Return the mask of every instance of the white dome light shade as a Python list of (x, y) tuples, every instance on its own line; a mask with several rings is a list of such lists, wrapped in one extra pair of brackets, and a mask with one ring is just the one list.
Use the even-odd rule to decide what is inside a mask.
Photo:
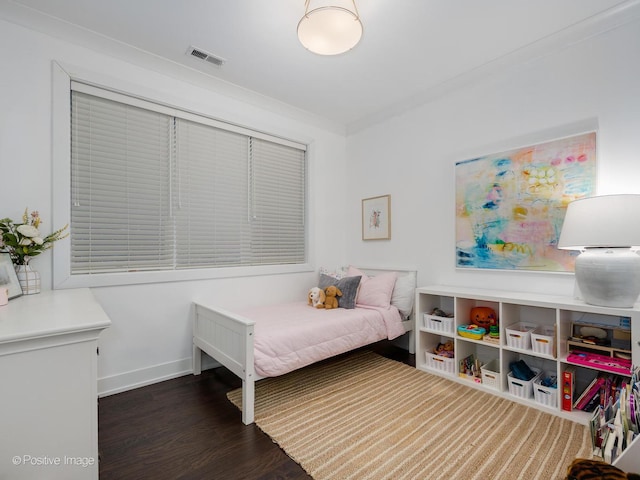
[(322, 55), (335, 55), (343, 53), (353, 48), (360, 40), (364, 29), (357, 13), (345, 8), (336, 6), (325, 6), (306, 12), (300, 21), (297, 30), (299, 39), (303, 46), (312, 52)]

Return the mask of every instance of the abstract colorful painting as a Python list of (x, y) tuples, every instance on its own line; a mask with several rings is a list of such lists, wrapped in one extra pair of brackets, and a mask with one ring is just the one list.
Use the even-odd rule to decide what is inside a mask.
[(481, 157), (456, 163), (456, 267), (463, 268), (573, 272), (575, 253), (556, 249), (567, 206), (571, 201), (596, 194), (596, 133), (592, 132)]

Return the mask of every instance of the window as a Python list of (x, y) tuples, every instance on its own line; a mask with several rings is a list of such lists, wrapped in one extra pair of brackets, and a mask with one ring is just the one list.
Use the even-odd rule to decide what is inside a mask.
[(73, 82), (71, 96), (71, 275), (119, 272), (176, 270), (216, 267), (299, 264), (306, 262), (305, 207), (306, 166), (305, 146), (189, 113)]

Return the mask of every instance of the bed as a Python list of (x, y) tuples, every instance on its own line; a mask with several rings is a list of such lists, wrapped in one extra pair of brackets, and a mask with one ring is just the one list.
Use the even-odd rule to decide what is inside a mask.
[(233, 312), (200, 302), (194, 302), (193, 345), (193, 374), (201, 374), (202, 351), (227, 368), (242, 380), (242, 422), (250, 425), (254, 420), (255, 382), (263, 378), (278, 376), (311, 364), (384, 339), (392, 340), (409, 332), (409, 348), (413, 352), (413, 308), (417, 274), (414, 270), (362, 269), (351, 266), (341, 273), (321, 271), (319, 285), (324, 288), (330, 284), (338, 286), (344, 294), (339, 300), (341, 308), (327, 310), (313, 308), (305, 301), (247, 309)]

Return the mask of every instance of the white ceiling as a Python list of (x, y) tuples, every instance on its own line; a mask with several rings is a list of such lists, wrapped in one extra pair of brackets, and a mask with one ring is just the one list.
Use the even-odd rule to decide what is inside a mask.
[[(214, 83), (221, 81), (253, 91), (341, 125), (348, 131), (415, 105), (482, 74), (510, 66), (529, 58), (542, 55), (585, 36), (593, 35), (622, 21), (630, 10), (636, 13), (638, 0), (356, 0), (365, 31), (361, 43), (348, 53), (332, 57), (318, 56), (304, 49), (296, 38), (296, 26), (304, 11), (304, 0), (0, 0), (0, 17), (40, 29), (56, 24), (58, 37), (63, 30), (85, 45), (117, 39), (119, 48), (129, 45), (154, 55), (202, 72)], [(191, 45), (226, 58), (224, 67), (216, 67), (184, 54)]]

